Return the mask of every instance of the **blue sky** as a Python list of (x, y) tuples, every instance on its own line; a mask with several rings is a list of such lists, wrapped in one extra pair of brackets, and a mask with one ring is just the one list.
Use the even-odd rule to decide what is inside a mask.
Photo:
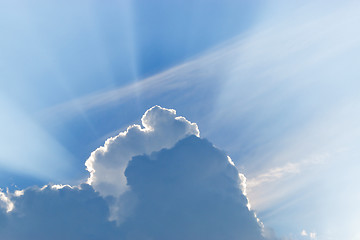
[[(77, 185), (85, 182), (89, 175), (84, 165), (90, 154), (108, 139), (127, 129), (129, 125), (141, 123), (140, 119), (146, 110), (156, 105), (172, 109), (199, 127), (202, 136), (227, 153), (247, 180), (247, 196), (252, 207), (266, 227), (271, 228), (280, 239), (359, 239), (360, 235), (355, 222), (360, 209), (357, 205), (360, 195), (357, 189), (360, 130), (358, 124), (360, 117), (359, 77), (358, 64), (360, 60), (359, 2), (353, 1), (231, 1), (126, 1), (86, 1), (53, 3), (38, 0), (31, 3), (24, 1), (0, 2), (0, 109), (3, 113), (0, 119), (0, 188), (13, 191), (36, 185), (40, 187), (48, 183)], [(95, 191), (102, 192), (94, 185)]]

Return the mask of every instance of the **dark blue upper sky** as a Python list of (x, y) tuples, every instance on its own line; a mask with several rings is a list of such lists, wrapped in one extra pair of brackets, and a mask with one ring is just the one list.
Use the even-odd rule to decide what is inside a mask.
[[(208, 1), (203, 0), (199, 1), (189, 2), (177, 0), (173, 1), (151, 1), (146, 2), (136, 1), (134, 7), (135, 43), (137, 47), (138, 72), (141, 76), (153, 74), (178, 64), (199, 54), (204, 51), (236, 36), (251, 27), (256, 22), (257, 16), (263, 7), (263, 1), (235, 1), (227, 0), (219, 2), (214, 0)], [(157, 9), (150, 12), (149, 9)]]

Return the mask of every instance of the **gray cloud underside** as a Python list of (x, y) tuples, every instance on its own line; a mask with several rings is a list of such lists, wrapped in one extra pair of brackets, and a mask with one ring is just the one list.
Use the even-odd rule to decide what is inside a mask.
[(194, 135), (179, 141), (172, 149), (166, 149), (147, 155), (136, 156), (130, 162), (125, 172), (130, 190), (123, 197), (123, 201), (131, 199), (135, 205), (127, 219), (119, 226), (113, 221), (109, 221), (109, 204), (114, 198), (102, 198), (90, 185), (84, 184), (79, 187), (64, 187), (48, 186), (44, 188), (28, 188), (19, 196), (12, 196), (12, 200), (15, 206), (14, 210), (8, 213), (2, 211), (0, 215), (0, 235), (8, 240), (33, 239), (127, 239), (131, 240), (140, 239), (234, 239), (252, 240), (263, 239), (262, 228), (253, 212), (247, 208), (247, 199), (240, 187), (242, 181), (235, 166), (230, 163), (225, 153), (217, 149), (209, 142)]

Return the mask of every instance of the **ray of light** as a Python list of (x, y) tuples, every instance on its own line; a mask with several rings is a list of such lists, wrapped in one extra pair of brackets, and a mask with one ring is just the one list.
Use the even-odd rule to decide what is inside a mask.
[(2, 170), (12, 171), (16, 173), (20, 173), (49, 181), (57, 181), (65, 179), (72, 166), (71, 161), (73, 161), (72, 156), (54, 139), (48, 134), (30, 118), (19, 108), (3, 95), (0, 98), (0, 107), (3, 112), (0, 122), (1, 139), (0, 140), (1, 149), (0, 156), (0, 163)]

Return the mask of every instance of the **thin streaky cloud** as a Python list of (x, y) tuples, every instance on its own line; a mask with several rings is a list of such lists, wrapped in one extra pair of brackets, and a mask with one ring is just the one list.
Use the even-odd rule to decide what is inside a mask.
[[(62, 118), (70, 118), (88, 111), (112, 104), (121, 104), (137, 97), (141, 91), (141, 98), (146, 99), (167, 92), (177, 90), (184, 90), (196, 86), (206, 85), (213, 81), (224, 82), (223, 88), (232, 83), (235, 74), (244, 78), (240, 81), (244, 84), (257, 76), (278, 74), (279, 67), (283, 68), (279, 80), (290, 77), (303, 71), (313, 65), (335, 56), (342, 52), (346, 51), (358, 43), (360, 34), (348, 27), (353, 25), (360, 18), (352, 14), (344, 18), (344, 14), (350, 9), (357, 9), (359, 4), (349, 4), (328, 15), (324, 15), (315, 19), (301, 23), (294, 21), (291, 29), (286, 23), (274, 24), (277, 27), (261, 26), (225, 42), (185, 62), (153, 76), (135, 82), (131, 84), (107, 91), (98, 92), (68, 101), (43, 110), (39, 113), (41, 117), (58, 116)], [(271, 68), (253, 72), (254, 68), (260, 65), (269, 66), (268, 58), (278, 65), (270, 64)], [(302, 52), (311, 50), (315, 45), (317, 50), (308, 56), (297, 56)], [(266, 87), (279, 81), (275, 79), (267, 79)], [(255, 98), (257, 93), (255, 92), (247, 98), (250, 101)], [(298, 60), (288, 61), (289, 54)], [(342, 19), (335, 24), (333, 19)], [(298, 15), (304, 14), (299, 9)], [(344, 38), (350, 34), (352, 38)], [(242, 108), (239, 115), (246, 108)], [(319, 42), (324, 43), (319, 46)], [(336, 32), (342, 34), (334, 34)]]
[(207, 82), (210, 75), (213, 79), (213, 72), (205, 73), (207, 72), (201, 70), (205, 68), (208, 69), (216, 65), (218, 69), (224, 59), (230, 59), (234, 58), (234, 51), (239, 44), (238, 37), (207, 52), (203, 55), (171, 68), (170, 69), (155, 75), (138, 81), (131, 84), (107, 91), (94, 93), (59, 104), (49, 108), (45, 109), (39, 113), (41, 117), (56, 116), (61, 116), (70, 118), (74, 116), (90, 110), (113, 104), (120, 104), (134, 98), (140, 90), (142, 94), (141, 98), (148, 98), (168, 91), (185, 89), (195, 85), (200, 85)]
[(247, 187), (250, 188), (254, 188), (270, 182), (276, 181), (286, 177), (290, 175), (296, 174), (301, 172), (305, 169), (314, 165), (320, 164), (324, 164), (326, 161), (325, 159), (329, 157), (329, 154), (324, 153), (326, 154), (319, 155), (315, 155), (308, 159), (303, 160), (296, 162), (289, 162), (282, 166), (272, 168), (265, 171), (252, 178), (248, 179), (247, 183)]

